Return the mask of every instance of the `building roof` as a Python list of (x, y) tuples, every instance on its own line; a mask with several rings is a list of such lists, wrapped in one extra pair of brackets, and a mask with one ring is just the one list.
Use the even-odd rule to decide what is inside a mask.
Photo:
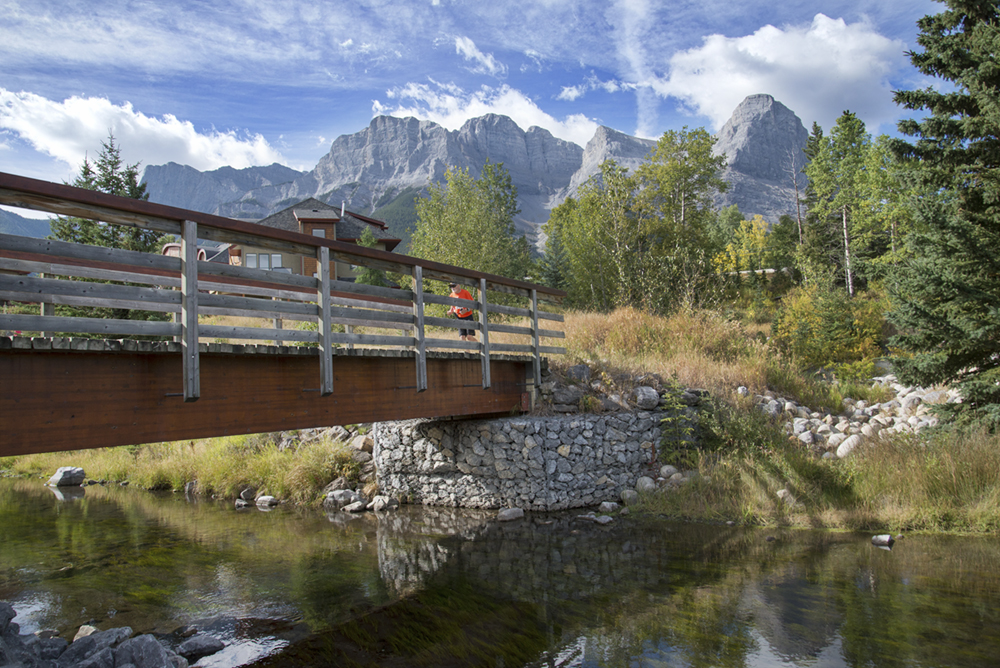
[(342, 218), (340, 214), (341, 209), (330, 205), (314, 198), (308, 198), (258, 221), (258, 224), (294, 232), (301, 232), (300, 221), (311, 222), (331, 222), (336, 225), (336, 239), (357, 242), (366, 227), (370, 228), (376, 239), (384, 242), (387, 250), (393, 250), (402, 240), (392, 237), (384, 222), (359, 214), (347, 211)]

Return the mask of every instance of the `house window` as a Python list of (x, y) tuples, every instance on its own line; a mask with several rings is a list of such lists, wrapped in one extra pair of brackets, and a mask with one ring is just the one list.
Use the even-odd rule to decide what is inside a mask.
[(271, 254), (271, 269), (273, 270), (278, 269), (282, 267), (282, 258), (281, 254)]
[(256, 253), (247, 253), (245, 266), (248, 268), (256, 269), (258, 257)]
[(270, 255), (265, 253), (260, 253), (258, 259), (258, 268), (262, 270), (270, 270)]
[(315, 236), (319, 237), (326, 238), (326, 233), (325, 229), (321, 228), (313, 228), (312, 231), (312, 235)]

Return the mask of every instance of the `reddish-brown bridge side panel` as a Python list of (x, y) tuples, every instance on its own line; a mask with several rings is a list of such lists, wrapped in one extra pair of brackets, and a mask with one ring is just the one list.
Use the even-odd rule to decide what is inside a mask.
[(520, 409), (527, 365), (519, 361), (492, 361), (492, 389), (481, 389), (481, 363), (475, 359), (427, 359), (428, 390), (419, 394), (416, 390), (413, 358), (375, 357), (334, 357), (334, 395), (324, 397), (319, 394), (319, 363), (315, 356), (201, 354), (201, 399), (190, 403), (183, 402), (180, 355), (163, 353), (100, 353), (8, 350), (0, 352), (0, 456), (170, 441), (228, 435), (426, 417), (499, 415)]

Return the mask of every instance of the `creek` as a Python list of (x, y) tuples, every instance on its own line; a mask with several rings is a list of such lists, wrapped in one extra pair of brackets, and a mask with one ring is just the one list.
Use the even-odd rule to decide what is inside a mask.
[(871, 534), (680, 524), (656, 517), (625, 516), (604, 527), (577, 518), (582, 512), (530, 514), (523, 520), (497, 524), (494, 512), (406, 506), (392, 513), (355, 516), (287, 506), (236, 511), (229, 502), (110, 486), (55, 490), (36, 480), (0, 479), (0, 598), (14, 606), (22, 633), (53, 629), (70, 640), (82, 623), (105, 629), (124, 625), (168, 639), (182, 626), (195, 625), (225, 640), (228, 648), (195, 664), (199, 666), (302, 666), (359, 664), (389, 666), (819, 666), (985, 666), (1000, 663), (1000, 541), (995, 537), (905, 536), (889, 551), (871, 545)]

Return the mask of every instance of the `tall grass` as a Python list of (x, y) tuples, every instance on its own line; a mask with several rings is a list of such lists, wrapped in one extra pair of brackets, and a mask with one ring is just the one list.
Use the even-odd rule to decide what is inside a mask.
[[(644, 496), (641, 506), (649, 511), (687, 519), (883, 531), (923, 530), (997, 533), (1000, 523), (1000, 436), (979, 432), (943, 432), (921, 437), (894, 435), (871, 441), (845, 460), (823, 460), (784, 432), (780, 425), (733, 392), (741, 384), (756, 392), (771, 390), (814, 409), (841, 410), (844, 397), (880, 402), (892, 397), (889, 389), (864, 383), (827, 383), (799, 368), (768, 345), (760, 330), (713, 313), (682, 312), (666, 318), (626, 308), (607, 314), (566, 314), (568, 358), (561, 365), (585, 360), (607, 375), (656, 372), (662, 376), (675, 376), (682, 384), (711, 390), (713, 407), (700, 409), (701, 448), (695, 452), (661, 449), (658, 464), (673, 462), (697, 469), (701, 475), (670, 491), (660, 491)], [(795, 502), (784, 502), (776, 493), (786, 488)]]
[(197, 482), (199, 493), (234, 498), (246, 487), (253, 487), (261, 494), (270, 494), (281, 499), (302, 503), (316, 501), (321, 489), (334, 478), (341, 476), (357, 481), (361, 468), (351, 457), (347, 446), (341, 443), (318, 440), (301, 444), (298, 448), (282, 451), (268, 434), (258, 434), (179, 442), (41, 454), (0, 459), (0, 468), (21, 475), (49, 477), (59, 466), (81, 466), (89, 478), (116, 482), (123, 481), (148, 489), (183, 489), (188, 482)]

